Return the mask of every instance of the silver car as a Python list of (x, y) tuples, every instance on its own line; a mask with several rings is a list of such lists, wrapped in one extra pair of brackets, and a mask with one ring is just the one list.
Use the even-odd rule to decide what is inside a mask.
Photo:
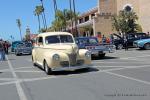
[(32, 44), (30, 43), (25, 43), (21, 44), (18, 44), (15, 50), (15, 55), (18, 56), (25, 54), (31, 54), (32, 52)]

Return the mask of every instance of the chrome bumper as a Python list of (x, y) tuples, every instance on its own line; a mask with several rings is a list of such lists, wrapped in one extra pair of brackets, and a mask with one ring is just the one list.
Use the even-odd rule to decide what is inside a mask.
[(89, 68), (93, 65), (91, 64), (89, 65), (76, 66), (62, 67), (51, 68), (52, 71), (74, 71), (80, 69)]
[(92, 50), (90, 51), (92, 55), (96, 55), (102, 53), (114, 53), (116, 49), (114, 47), (113, 49), (107, 48), (109, 49), (97, 50)]

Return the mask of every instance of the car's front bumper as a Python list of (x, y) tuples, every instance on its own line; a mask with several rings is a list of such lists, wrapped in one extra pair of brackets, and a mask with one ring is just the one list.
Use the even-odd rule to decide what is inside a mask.
[(107, 49), (94, 50), (90, 50), (90, 51), (92, 55), (96, 55), (106, 53), (111, 53), (115, 52), (116, 49), (114, 48), (105, 48)]
[(51, 68), (52, 71), (73, 71), (86, 68), (89, 68), (93, 65), (91, 64), (88, 65), (76, 66), (62, 67)]

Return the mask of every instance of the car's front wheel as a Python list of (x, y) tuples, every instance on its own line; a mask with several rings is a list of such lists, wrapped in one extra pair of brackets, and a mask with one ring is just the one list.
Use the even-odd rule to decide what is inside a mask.
[(51, 68), (50, 69), (46, 61), (44, 61), (43, 66), (45, 71), (47, 75), (50, 75), (52, 73)]
[(150, 50), (150, 43), (147, 43), (144, 45), (144, 49), (149, 50)]
[(19, 52), (18, 54), (17, 51), (15, 51), (15, 55), (18, 56), (20, 56)]
[(37, 66), (36, 65), (35, 61), (32, 55), (32, 60), (33, 66)]

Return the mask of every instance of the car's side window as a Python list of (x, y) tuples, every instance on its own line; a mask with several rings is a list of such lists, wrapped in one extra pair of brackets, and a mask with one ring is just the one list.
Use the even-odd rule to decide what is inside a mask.
[(43, 38), (42, 37), (38, 37), (38, 45), (43, 45)]

